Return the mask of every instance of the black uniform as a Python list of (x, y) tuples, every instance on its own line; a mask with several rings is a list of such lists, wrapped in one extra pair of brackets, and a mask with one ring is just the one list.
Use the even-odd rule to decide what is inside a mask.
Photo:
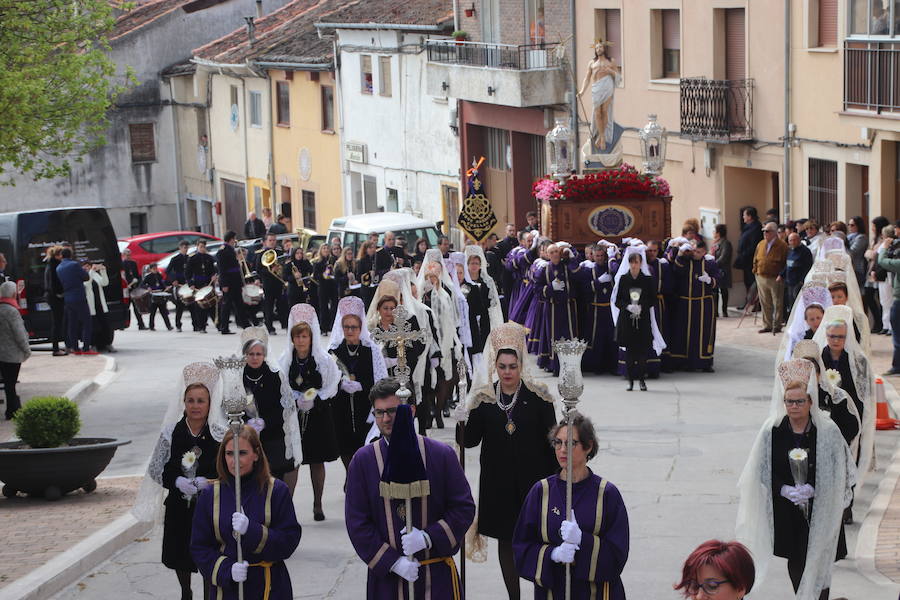
[[(136, 262), (132, 260), (122, 260), (122, 267), (125, 279), (128, 285), (129, 291), (138, 286), (141, 280), (141, 276)], [(146, 329), (141, 314), (138, 309), (136, 304), (132, 302), (132, 308), (140, 330)]]
[[(331, 403), (316, 396), (313, 408), (305, 413), (300, 412), (299, 416), (303, 457), (302, 464), (311, 464), (335, 461), (340, 455), (333, 417)], [(303, 392), (310, 388), (321, 389), (323, 383), (321, 375), (317, 369), (315, 357), (310, 354), (306, 359), (298, 359), (295, 349), (292, 353), (292, 360), (288, 375), (288, 381), (292, 389)]]
[(465, 280), (461, 282), (461, 289), (466, 299), (469, 309), (469, 323), (472, 339), (471, 354), (482, 353), (491, 330), (490, 315), (489, 317), (490, 298), (488, 286), (479, 278), (474, 285)]
[(360, 295), (367, 311), (374, 297), (376, 289), (380, 280), (379, 276), (375, 271), (375, 257), (366, 255), (357, 261), (356, 266), (356, 279), (361, 284)]
[(276, 308), (281, 297), (283, 295), (285, 286), (273, 273), (273, 271), (280, 274), (278, 264), (273, 265), (271, 270), (263, 265), (261, 260), (262, 254), (270, 249), (262, 248), (256, 252), (256, 270), (263, 288), (264, 297), (262, 302), (265, 325), (270, 334), (275, 332), (274, 324), (275, 318)]
[[(615, 299), (615, 304), (619, 311), (615, 332), (616, 343), (626, 351), (626, 366), (629, 380), (644, 379), (646, 370), (646, 359), (652, 344), (651, 309), (655, 307), (657, 297), (655, 284), (653, 278), (641, 272), (635, 280), (629, 271), (623, 274), (619, 281), (618, 293)], [(633, 289), (640, 293), (640, 299), (636, 302), (641, 308), (640, 314), (636, 319), (632, 319), (632, 313), (626, 310), (626, 305), (633, 304), (630, 295)]]
[[(478, 533), (501, 540), (511, 540), (518, 516), (528, 492), (536, 482), (558, 471), (558, 464), (547, 438), (548, 432), (557, 420), (553, 404), (545, 401), (529, 390), (523, 382), (516, 402), (511, 411), (511, 418), (516, 427), (511, 435), (507, 431), (507, 414), (495, 403), (482, 403), (472, 410), (465, 428), (465, 447), (471, 448), (481, 443), (479, 496), (478, 501)], [(508, 404), (512, 398), (504, 395), (503, 403)]]
[(338, 295), (337, 281), (334, 276), (334, 265), (337, 259), (330, 255), (326, 258), (317, 257), (313, 262), (313, 280), (317, 283), (318, 303), (318, 313), (321, 331), (330, 334), (337, 309)]
[(337, 296), (339, 299), (345, 296), (358, 295), (357, 290), (350, 289), (350, 277), (351, 272), (355, 276), (355, 263), (335, 262), (334, 274), (337, 285)]
[[(216, 274), (216, 266), (215, 259), (207, 253), (197, 252), (186, 260), (185, 277), (188, 284), (193, 288), (198, 290), (211, 284), (212, 277)], [(214, 308), (204, 309), (195, 302), (190, 308), (192, 317), (193, 330), (205, 332), (208, 320)]]
[[(309, 303), (314, 306), (310, 300), (310, 288), (312, 284), (311, 280), (313, 271), (313, 267), (308, 259), (304, 258), (298, 260), (292, 259), (285, 263), (282, 275), (283, 279), (288, 282), (288, 312), (295, 304), (302, 303)], [(298, 284), (297, 279), (293, 267), (296, 267), (302, 281), (302, 285)]]
[[(186, 273), (187, 262), (189, 258), (187, 254), (183, 254), (179, 252), (170, 261), (166, 271), (168, 281), (175, 287), (185, 284), (187, 282)], [(176, 292), (173, 299), (175, 307), (175, 325), (180, 332), (182, 326), (182, 317), (186, 307), (180, 300)]]
[[(155, 318), (158, 310), (168, 330), (172, 329), (169, 318), (167, 305), (162, 303), (159, 304), (151, 298), (150, 309), (149, 326), (151, 330), (155, 329)], [(165, 290), (167, 286), (161, 275), (157, 272), (149, 272), (141, 282), (141, 286), (150, 290), (159, 292)]]
[(353, 380), (361, 384), (362, 389), (351, 395), (339, 388), (337, 394), (330, 401), (339, 450), (342, 456), (352, 456), (364, 443), (369, 427), (367, 420), (370, 408), (369, 393), (374, 383), (374, 373), (372, 348), (361, 344), (352, 349), (348, 345), (345, 339), (338, 347), (330, 351), (351, 376)]
[(409, 258), (401, 247), (396, 246), (390, 247), (384, 246), (377, 251), (375, 255), (375, 270), (380, 279), (388, 271), (398, 266), (406, 267), (410, 265)]
[(297, 468), (293, 459), (286, 459), (286, 453), (283, 410), (281, 392), (281, 379), (278, 373), (271, 370), (264, 362), (260, 369), (254, 369), (247, 365), (244, 366), (243, 377), (244, 388), (249, 393), (253, 394), (259, 417), (264, 420), (265, 426), (260, 435), (260, 440), (266, 455), (273, 476), (283, 480), (285, 474)]
[(216, 258), (219, 280), (219, 285), (222, 289), (223, 298), (218, 326), (223, 333), (229, 331), (231, 312), (234, 311), (236, 325), (243, 328), (249, 326), (241, 295), (241, 289), (243, 284), (240, 267), (234, 247), (227, 243), (218, 252)]
[(162, 563), (168, 568), (181, 571), (198, 571), (190, 555), (190, 545), (193, 515), (197, 500), (196, 495), (189, 505), (175, 484), (176, 479), (184, 474), (181, 464), (183, 453), (196, 448), (200, 449), (195, 477), (217, 478), (216, 459), (219, 444), (212, 436), (208, 426), (204, 426), (198, 437), (193, 436), (183, 417), (175, 426), (172, 434), (170, 459), (164, 467), (162, 476), (163, 486), (170, 492), (164, 502), (165, 510), (162, 549)]

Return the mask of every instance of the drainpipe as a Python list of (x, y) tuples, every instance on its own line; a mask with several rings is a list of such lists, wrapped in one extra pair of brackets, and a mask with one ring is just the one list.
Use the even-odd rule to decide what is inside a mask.
[(175, 152), (175, 167), (174, 171), (175, 175), (176, 193), (176, 208), (178, 216), (178, 224), (180, 230), (184, 231), (185, 227), (186, 208), (183, 204), (183, 183), (181, 167), (182, 152), (181, 152), (178, 122), (178, 115), (177, 106), (174, 105), (175, 97), (174, 77), (170, 77), (169, 82), (170, 96), (173, 101), (173, 105), (169, 108), (172, 120)]
[[(247, 102), (246, 79), (241, 76), (242, 90), (241, 104), (243, 108), (241, 120), (241, 127), (243, 131), (245, 174), (245, 205), (250, 205), (250, 200), (249, 189), (250, 185), (249, 178), (249, 156), (248, 133), (247, 110)], [(255, 212), (255, 205), (253, 209)]]
[(580, 172), (580, 141), (578, 107), (576, 74), (577, 70), (576, 18), (575, 0), (569, 0), (570, 20), (571, 34), (572, 32), (571, 43), (572, 77), (570, 93), (570, 107), (572, 124), (571, 129), (574, 134), (575, 146), (574, 151), (576, 159), (575, 164), (576, 172)]
[[(274, 130), (275, 132), (274, 121), (273, 100), (275, 96), (272, 93), (272, 83), (274, 83), (270, 75), (270, 70), (264, 70), (266, 84), (268, 92), (268, 105), (269, 127), (268, 126), (270, 144), (269, 153), (269, 166), (270, 200), (272, 204), (273, 212), (276, 216), (280, 212), (274, 208), (280, 207), (280, 198), (276, 198), (276, 178), (274, 160)], [(292, 214), (291, 221), (292, 225), (297, 222), (292, 209), (291, 210)], [(257, 4), (260, 8), (262, 3), (258, 0)]]
[(784, 37), (784, 147), (783, 169), (784, 173), (782, 205), (782, 222), (787, 222), (791, 217), (791, 193), (792, 189), (791, 174), (791, 140), (792, 136), (791, 115), (791, 0), (784, 0), (785, 4), (784, 13), (785, 32)]

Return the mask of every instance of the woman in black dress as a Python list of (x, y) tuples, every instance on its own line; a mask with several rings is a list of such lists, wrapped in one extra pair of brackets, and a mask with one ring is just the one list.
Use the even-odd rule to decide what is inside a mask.
[[(557, 419), (552, 397), (544, 384), (531, 380), (523, 362), (526, 358), (525, 347), (526, 328), (511, 322), (492, 330), (486, 358), (487, 369), (477, 374), (468, 402), (471, 409), (464, 429), (457, 429), (465, 438), (457, 441), (468, 449), (481, 444), (477, 533), (498, 539), (500, 565), (510, 599), (519, 599), (519, 577), (514, 564), (512, 542), (515, 525), (528, 492), (536, 482), (556, 472), (558, 466), (547, 436)], [(495, 370), (499, 377), (498, 382), (492, 381)]]
[(301, 445), (296, 413), (297, 408), (285, 374), (267, 362), (268, 348), (268, 336), (264, 327), (251, 327), (243, 330), (241, 337), (241, 351), (246, 361), (243, 372), (243, 384), (246, 393), (253, 396), (256, 414), (247, 414), (247, 421), (258, 433), (268, 459), (272, 476), (285, 482), (293, 495), (297, 480), (297, 460)]
[(336, 359), (342, 375), (338, 392), (331, 402), (335, 427), (341, 459), (346, 469), (356, 451), (364, 445), (370, 427), (369, 422), (371, 407), (369, 392), (375, 382), (386, 378), (388, 374), (380, 348), (371, 338), (365, 319), (365, 310), (362, 300), (356, 297), (345, 297), (339, 302), (335, 324), (330, 337), (329, 351)]
[(352, 247), (347, 246), (342, 250), (341, 255), (335, 263), (333, 271), (337, 286), (337, 295), (338, 299), (354, 294), (359, 287), (351, 287), (356, 285), (356, 262), (353, 257), (353, 252)]
[(313, 280), (317, 287), (318, 312), (320, 331), (330, 332), (333, 322), (336, 305), (338, 299), (337, 282), (334, 277), (334, 267), (336, 260), (332, 253), (331, 249), (326, 243), (319, 247), (319, 254), (312, 260), (313, 270)]
[(335, 461), (340, 456), (330, 400), (336, 393), (341, 376), (335, 361), (329, 356), (320, 341), (319, 322), (315, 309), (306, 303), (293, 306), (288, 321), (290, 341), (279, 362), (281, 370), (285, 372), (297, 406), (302, 448), (302, 463), (309, 466), (314, 499), (313, 506), (314, 520), (320, 521), (325, 519), (322, 503), (325, 479), (325, 462)]
[(368, 241), (363, 243), (358, 252), (357, 259), (355, 264), (356, 274), (356, 280), (361, 284), (360, 295), (368, 312), (374, 294), (379, 282), (375, 270), (375, 255), (377, 248), (374, 242)]
[(632, 391), (635, 379), (639, 379), (641, 391), (647, 391), (645, 380), (646, 360), (652, 344), (651, 312), (656, 303), (656, 293), (653, 279), (641, 271), (644, 263), (642, 252), (633, 251), (627, 255), (628, 271), (617, 276), (615, 305), (618, 310), (615, 333), (615, 338), (618, 345), (625, 348), (626, 356), (626, 366), (629, 382), (628, 391)]
[(292, 251), (292, 257), (285, 265), (283, 270), (282, 277), (288, 284), (288, 305), (292, 306), (299, 303), (305, 303), (310, 301), (310, 289), (313, 270), (312, 263), (305, 257), (304, 248), (298, 247)]
[(140, 521), (153, 522), (158, 516), (162, 489), (169, 491), (163, 503), (164, 511), (162, 550), (162, 564), (175, 571), (180, 585), (182, 600), (192, 599), (191, 572), (198, 572), (189, 550), (192, 531), (192, 520), (198, 495), (216, 475), (215, 461), (218, 447), (227, 427), (221, 410), (209, 410), (214, 406), (220, 406), (219, 371), (212, 363), (196, 362), (186, 366), (183, 370), (179, 393), (172, 397), (164, 419), (161, 434), (152, 454), (145, 479), (141, 486), (132, 512)]

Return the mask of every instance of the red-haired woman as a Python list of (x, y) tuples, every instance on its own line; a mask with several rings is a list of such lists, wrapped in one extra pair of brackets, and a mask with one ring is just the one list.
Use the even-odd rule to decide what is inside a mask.
[(747, 548), (737, 541), (725, 542), (717, 540), (708, 540), (696, 548), (685, 561), (681, 581), (673, 588), (682, 592), (685, 598), (691, 598), (697, 600), (712, 598), (716, 600), (739, 600), (752, 590), (755, 577), (754, 563)]

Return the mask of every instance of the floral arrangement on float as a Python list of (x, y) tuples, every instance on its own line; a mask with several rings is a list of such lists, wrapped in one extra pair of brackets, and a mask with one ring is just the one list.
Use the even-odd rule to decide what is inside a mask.
[(568, 200), (588, 202), (596, 202), (611, 198), (622, 198), (647, 195), (661, 197), (666, 197), (670, 195), (669, 183), (661, 177), (643, 174), (630, 164), (622, 163), (619, 167), (581, 176), (574, 175), (561, 183), (549, 177), (542, 178), (532, 185), (532, 194), (538, 200)]

